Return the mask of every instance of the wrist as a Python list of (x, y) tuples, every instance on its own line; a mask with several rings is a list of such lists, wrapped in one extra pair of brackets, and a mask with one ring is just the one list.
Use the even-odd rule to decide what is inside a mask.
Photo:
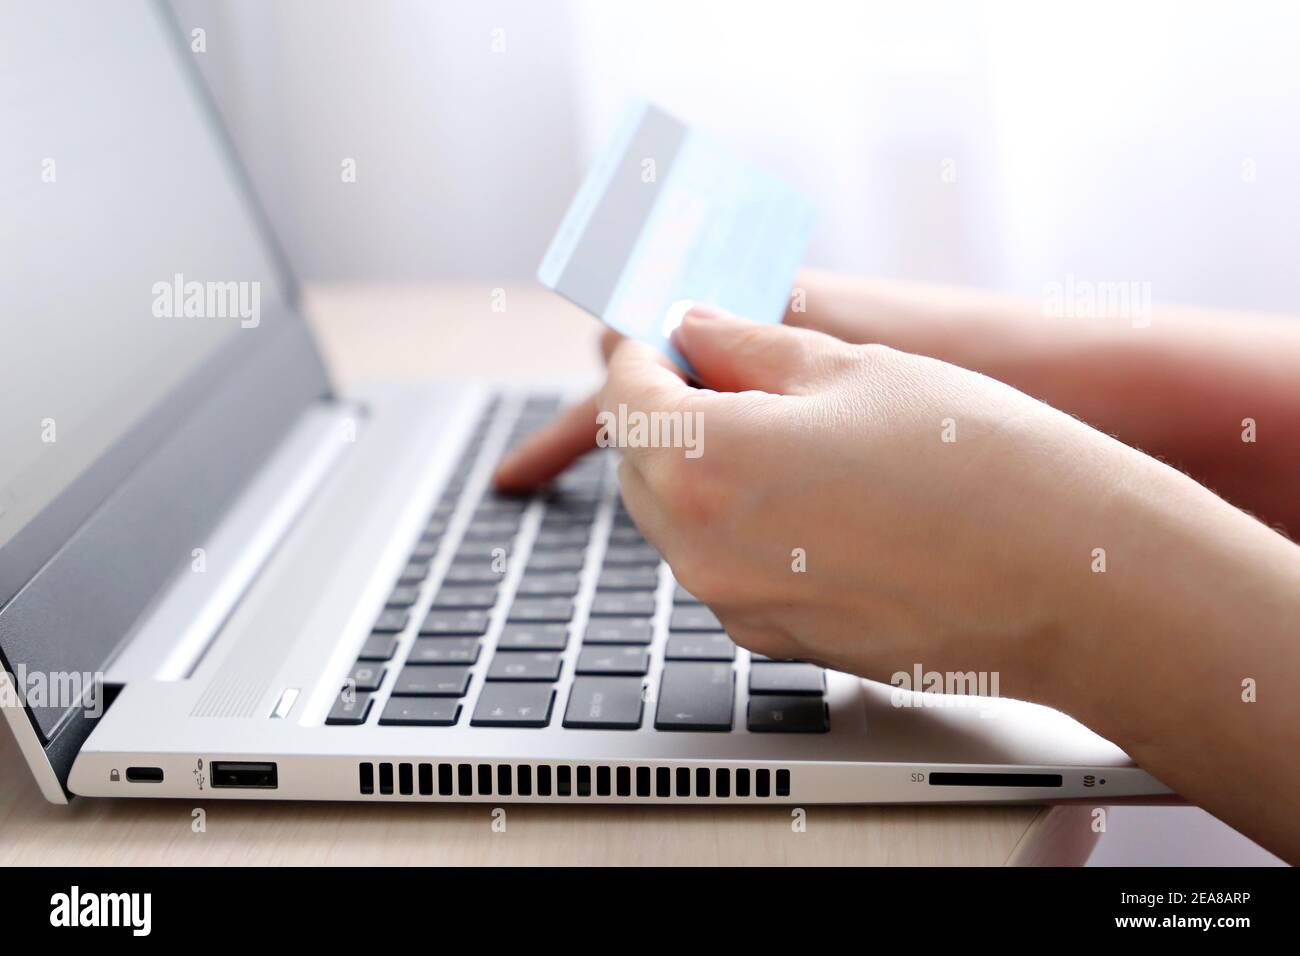
[(1072, 715), (1140, 760), (1152, 749), (1185, 736), (1188, 723), (1203, 719), (1207, 699), (1239, 699), (1243, 681), (1271, 668), (1270, 651), (1300, 627), (1300, 548), (1172, 468), (1135, 453), (1141, 467), (1120, 477), (1120, 487), (1097, 512), (1090, 530), (1105, 561), (1094, 558), (1087, 578), (1075, 577), (1053, 650), (1051, 688), (1039, 687), (1043, 701)]

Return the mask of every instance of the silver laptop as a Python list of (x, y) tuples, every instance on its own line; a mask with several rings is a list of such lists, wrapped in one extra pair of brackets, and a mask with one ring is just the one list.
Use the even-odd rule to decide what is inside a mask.
[(293, 283), (195, 74), (189, 44), (163, 6), (133, 3), (32, 5), (10, 12), (0, 45), (11, 83), (4, 89), (0, 253), (5, 259), (0, 382), (0, 630), (6, 718), (45, 796), (59, 803), (73, 796), (328, 800), (758, 803), (974, 802), (1106, 798), (1167, 792), (1114, 746), (1058, 712), (1009, 700), (911, 693), (805, 663), (767, 660), (736, 647), (639, 534), (619, 498), (611, 451), (591, 454), (544, 492), (527, 499), (495, 495), (488, 477), (502, 451), (552, 414), (565, 395), (478, 383), (379, 384), (349, 395), (334, 391), (298, 307)]

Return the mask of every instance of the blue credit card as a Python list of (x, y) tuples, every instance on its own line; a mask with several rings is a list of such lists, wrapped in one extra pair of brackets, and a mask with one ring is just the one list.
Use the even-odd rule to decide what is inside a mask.
[(584, 180), (538, 270), (538, 281), (586, 310), (617, 331), (661, 350), (687, 372), (691, 367), (669, 342), (670, 334), (692, 303), (707, 304), (759, 322), (778, 323), (785, 314), (791, 287), (806, 251), (815, 218), (814, 207), (791, 187), (647, 102), (638, 101), (627, 112), (613, 140)]

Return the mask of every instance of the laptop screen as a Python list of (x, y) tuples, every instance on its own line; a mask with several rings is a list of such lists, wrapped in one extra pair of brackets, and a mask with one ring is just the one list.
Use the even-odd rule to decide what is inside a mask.
[(232, 337), (249, 334), (289, 292), (215, 130), (195, 104), (194, 86), (182, 57), (203, 55), (178, 43), (174, 28), (151, 3), (60, 2), (18, 5), (6, 10), (0, 44), (5, 80), (0, 87), (0, 124), (6, 144), (0, 152), (0, 384), (0, 549), (7, 544), (184, 379)]
[(0, 707), (20, 735), (34, 733), (51, 768), (62, 782), (92, 722), (76, 701), (33, 692), (61, 675), (101, 672), (162, 588), (189, 568), (189, 558), (306, 408), (331, 394), (309, 331), (296, 314), (294, 287), (200, 83), (196, 68), (207, 38), (181, 32), (165, 4), (151, 0), (0, 2), (0, 367), (0, 664), (23, 693), (26, 714)]

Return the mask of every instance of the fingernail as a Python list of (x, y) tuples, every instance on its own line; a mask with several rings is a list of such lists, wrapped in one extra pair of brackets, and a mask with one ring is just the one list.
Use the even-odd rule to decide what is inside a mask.
[(683, 326), (687, 318), (711, 322), (727, 317), (729, 313), (715, 306), (701, 303), (692, 305), (683, 316), (682, 321), (671, 332), (669, 338), (671, 344), (680, 352), (685, 353), (685, 345), (682, 340), (683, 334)]
[(680, 353), (684, 353), (685, 349), (681, 334), (681, 327), (679, 326), (672, 330), (669, 336), (669, 343)]
[(726, 311), (711, 305), (697, 303), (691, 307), (687, 314), (690, 316), (701, 319), (711, 319), (724, 317), (728, 314)]

